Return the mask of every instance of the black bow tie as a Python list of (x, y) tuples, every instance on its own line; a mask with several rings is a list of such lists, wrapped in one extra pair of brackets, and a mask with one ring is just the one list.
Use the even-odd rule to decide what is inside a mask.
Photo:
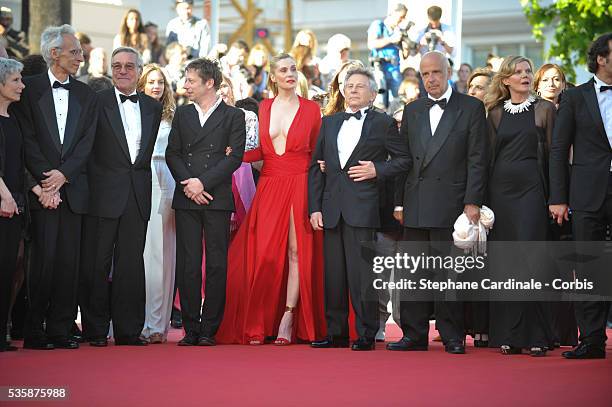
[(612, 86), (608, 86), (604, 85), (602, 86), (601, 86), (599, 90), (600, 92), (604, 92), (610, 90), (612, 90)]
[(65, 90), (70, 90), (70, 83), (60, 83), (59, 81), (55, 81), (52, 86), (53, 89), (62, 88), (67, 89)]
[(435, 100), (428, 98), (427, 97), (426, 104), (427, 108), (432, 108), (435, 104), (439, 105), (441, 109), (445, 109), (445, 108), (447, 104), (447, 100), (445, 99)]
[(127, 96), (123, 94), (119, 94), (119, 95), (121, 102), (122, 103), (127, 102), (125, 101), (129, 100), (134, 103), (137, 103), (138, 101), (138, 95), (136, 94), (132, 94), (134, 95)]
[[(363, 117), (362, 116), (361, 110), (356, 111), (358, 112), (352, 113), (344, 112), (343, 119), (344, 121), (348, 120), (352, 117), (357, 118), (355, 119), (359, 120)], [(368, 112), (368, 108), (364, 111), (364, 115)]]

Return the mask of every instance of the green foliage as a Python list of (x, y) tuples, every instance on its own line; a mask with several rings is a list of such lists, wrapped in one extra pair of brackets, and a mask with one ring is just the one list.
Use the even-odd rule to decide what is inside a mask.
[(544, 28), (552, 26), (554, 30), (554, 39), (547, 54), (547, 58), (558, 57), (570, 81), (574, 81), (576, 77), (574, 67), (580, 64), (586, 64), (587, 51), (590, 44), (596, 37), (612, 29), (612, 0), (559, 0), (552, 2), (548, 0), (521, 0), (524, 12), (529, 22), (532, 26), (534, 36), (539, 40), (544, 39)]

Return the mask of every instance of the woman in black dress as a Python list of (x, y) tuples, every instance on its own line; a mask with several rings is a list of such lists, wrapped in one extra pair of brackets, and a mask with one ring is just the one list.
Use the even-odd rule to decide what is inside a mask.
[[(509, 56), (504, 61), (491, 83), (485, 102), (488, 112), (488, 126), (491, 149), (491, 159), (489, 185), (489, 203), (496, 216), (495, 225), (491, 234), (491, 240), (500, 242), (519, 241), (545, 241), (549, 239), (547, 200), (548, 173), (547, 169), (548, 149), (552, 135), (555, 113), (554, 105), (546, 100), (538, 99), (531, 93), (533, 81), (533, 64), (525, 57)], [(544, 356), (547, 348), (552, 342), (550, 307), (546, 302), (520, 301), (505, 302), (493, 301), (491, 307), (490, 345), (500, 346), (503, 354), (518, 354), (525, 348), (534, 356)], [(511, 277), (505, 273), (512, 265), (501, 261), (491, 250), (492, 272), (504, 278)], [(520, 271), (529, 273), (526, 278), (538, 278), (526, 269)]]
[(23, 151), (21, 134), (17, 122), (9, 108), (10, 103), (19, 101), (24, 85), (21, 80), (22, 63), (9, 59), (0, 58), (0, 352), (18, 350), (6, 341), (8, 312), (11, 295), (11, 288), (17, 265), (17, 257), (22, 228), (24, 223), (25, 189)]

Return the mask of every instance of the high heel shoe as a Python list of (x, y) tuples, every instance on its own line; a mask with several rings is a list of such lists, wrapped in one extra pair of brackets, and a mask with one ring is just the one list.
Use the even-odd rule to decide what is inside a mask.
[[(291, 337), (289, 339), (281, 337), (276, 337), (278, 338), (274, 341), (274, 345), (281, 346), (286, 346), (291, 344)], [(295, 307), (286, 306), (285, 313), (285, 314), (288, 313), (293, 314)], [(291, 327), (289, 331), (291, 336), (291, 333), (293, 328), (293, 319), (291, 322)]]

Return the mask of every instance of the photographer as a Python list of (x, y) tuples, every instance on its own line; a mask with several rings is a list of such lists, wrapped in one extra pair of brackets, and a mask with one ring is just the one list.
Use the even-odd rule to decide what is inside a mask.
[(372, 22), (368, 30), (368, 47), (371, 51), (371, 61), (374, 67), (377, 79), (384, 77), (385, 87), (379, 87), (384, 106), (388, 107), (393, 98), (397, 98), (399, 86), (402, 80), (400, 69), (400, 58), (401, 42), (404, 35), (399, 26), (406, 16), (407, 12), (406, 6), (402, 4), (397, 4), (384, 20), (376, 20)]
[(439, 51), (451, 57), (454, 51), (454, 34), (450, 26), (445, 24), (441, 23), (442, 9), (437, 6), (430, 6), (427, 11), (429, 22), (427, 26), (418, 33), (417, 42), (419, 44), (421, 55), (434, 50)]

